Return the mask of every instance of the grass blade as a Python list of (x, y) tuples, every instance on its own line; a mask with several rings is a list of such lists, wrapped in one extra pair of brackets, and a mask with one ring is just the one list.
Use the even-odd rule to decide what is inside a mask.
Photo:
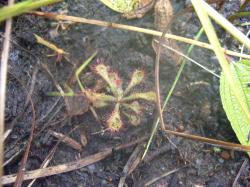
[[(237, 82), (236, 77), (232, 76), (232, 71), (230, 68), (232, 65), (227, 60), (222, 49), (219, 41), (213, 26), (209, 18), (207, 11), (208, 10), (207, 5), (204, 5), (204, 1), (198, 0), (192, 0), (192, 3), (199, 18), (203, 26), (209, 40), (214, 49), (214, 51), (222, 68), (223, 73), (225, 77), (225, 79), (228, 83), (232, 92), (232, 94), (234, 94), (237, 104), (240, 108), (240, 109), (248, 122), (249, 125), (250, 123), (250, 114), (247, 105), (244, 101), (244, 99), (240, 96), (242, 95), (239, 88), (239, 84), (237, 84)], [(250, 43), (248, 39), (247, 40), (243, 42), (246, 46), (250, 47)], [(224, 24), (224, 28), (227, 30), (232, 28), (226, 24)], [(238, 36), (237, 34), (239, 40), (241, 41), (242, 39), (239, 34)], [(235, 33), (236, 35), (239, 31)]]
[[(186, 64), (186, 60), (184, 59), (183, 59), (180, 67), (178, 71), (175, 79), (172, 85), (170, 90), (167, 95), (164, 101), (164, 103), (162, 109), (164, 110), (166, 107), (173, 92), (176, 86), (182, 72)], [(144, 152), (142, 158), (143, 160), (146, 155), (151, 144), (154, 136), (159, 125), (159, 118), (157, 118), (154, 122), (153, 128), (149, 139)], [(195, 40), (198, 40), (201, 36), (204, 30), (203, 31), (202, 27), (196, 35)], [(191, 56), (190, 55), (194, 47), (194, 44), (189, 47), (187, 52), (187, 56)]]
[(97, 51), (95, 51), (82, 65), (78, 68), (75, 74), (78, 84), (82, 91), (84, 91), (84, 87), (81, 82), (79, 76), (80, 74), (88, 65), (95, 57), (97, 55)]
[(63, 0), (40, 0), (36, 1), (32, 0), (28, 0), (10, 6), (6, 6), (2, 8), (0, 8), (0, 22), (7, 19), (21, 14), (37, 8), (48, 5), (60, 2)]

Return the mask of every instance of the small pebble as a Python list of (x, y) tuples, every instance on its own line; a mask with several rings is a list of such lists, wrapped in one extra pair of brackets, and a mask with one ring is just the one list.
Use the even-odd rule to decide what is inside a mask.
[(93, 173), (96, 169), (95, 165), (93, 164), (89, 165), (87, 167), (90, 173)]
[(218, 159), (219, 161), (219, 163), (223, 164), (224, 163), (224, 159), (220, 158)]

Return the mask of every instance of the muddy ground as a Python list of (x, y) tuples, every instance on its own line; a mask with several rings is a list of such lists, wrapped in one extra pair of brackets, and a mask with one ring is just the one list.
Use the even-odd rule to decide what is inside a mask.
[[(50, 135), (50, 130), (66, 134), (80, 143), (85, 134), (87, 138), (87, 145), (80, 151), (75, 150), (63, 143), (59, 144), (49, 165), (52, 166), (76, 160), (100, 151), (108, 147), (133, 141), (150, 133), (156, 113), (155, 108), (152, 104), (144, 103), (144, 115), (140, 126), (134, 127), (125, 122), (126, 127), (119, 133), (101, 132), (105, 127), (105, 120), (109, 114), (109, 110), (97, 110), (101, 123), (96, 121), (84, 100), (80, 98), (77, 102), (81, 107), (75, 106), (84, 113), (73, 117), (66, 109), (64, 99), (46, 95), (52, 91), (57, 91), (55, 82), (62, 86), (67, 81), (78, 66), (82, 63), (97, 49), (98, 54), (83, 74), (82, 79), (86, 84), (91, 86), (91, 81), (98, 77), (91, 75), (91, 67), (96, 63), (96, 59), (103, 58), (105, 63), (117, 71), (123, 79), (126, 86), (135, 68), (144, 68), (147, 78), (139, 89), (144, 90), (154, 89), (154, 62), (155, 54), (151, 46), (152, 36), (120, 30), (81, 24), (70, 25), (66, 30), (59, 29), (57, 36), (54, 31), (56, 22), (29, 15), (14, 19), (12, 45), (9, 62), (8, 84), (5, 119), (7, 129), (14, 125), (12, 130), (5, 143), (5, 175), (17, 172), (30, 131), (32, 120), (32, 109), (30, 103), (24, 108), (28, 92), (34, 86), (32, 93), (32, 100), (35, 106), (36, 118), (35, 133), (26, 168), (28, 170), (39, 168), (41, 164), (58, 140)], [(144, 186), (148, 181), (176, 168), (182, 169), (157, 181), (149, 186), (208, 186), (212, 187), (231, 186), (243, 162), (247, 158), (246, 154), (222, 149), (217, 151), (215, 147), (176, 137), (172, 137), (173, 142), (178, 146), (178, 151), (169, 145), (166, 136), (158, 131), (147, 155), (152, 155), (160, 150), (165, 150), (160, 154), (150, 157), (147, 162), (142, 162), (126, 179), (127, 186)], [(219, 95), (219, 79), (191, 63), (188, 63), (164, 114), (165, 123), (172, 129), (232, 142), (238, 142), (222, 108)], [(66, 173), (38, 179), (33, 186), (117, 186), (121, 176), (124, 176), (123, 169), (135, 147), (131, 147), (120, 151), (115, 151), (112, 155), (101, 161), (78, 170)], [(154, 28), (154, 15), (153, 11), (140, 20), (126, 20), (97, 1), (78, 0), (80, 1), (70, 1), (42, 9), (44, 11), (50, 11), (57, 12), (67, 10), (69, 15), (115, 22), (149, 28)], [(193, 37), (199, 29), (199, 21), (193, 16), (189, 14), (178, 19), (172, 28), (174, 32), (182, 36)], [(177, 68), (172, 67), (164, 57), (161, 61), (160, 74), (162, 96), (165, 96), (171, 85), (177, 72)], [(213, 53), (207, 50), (195, 47), (191, 56), (203, 65), (219, 74), (220, 70), (218, 63)], [(60, 62), (56, 62), (56, 57), (47, 57), (52, 51), (36, 43), (33, 36), (33, 32), (54, 43), (59, 47), (70, 53), (68, 57), (69, 61), (63, 58)], [(249, 164), (239, 178), (237, 186), (249, 186)], [(237, 45), (222, 30), (218, 29), (220, 36), (229, 48), (237, 49)], [(234, 2), (227, 3), (222, 9), (223, 14), (228, 14), (238, 8)], [(176, 11), (181, 10), (185, 5), (185, 1), (176, 1), (174, 5)], [(53, 75), (51, 77), (45, 69), (45, 64)], [(179, 45), (184, 51), (188, 46), (179, 43)], [(22, 186), (27, 186), (30, 182), (25, 182)], [(201, 41), (207, 41), (203, 35)], [(1, 25), (1, 35), (3, 32), (3, 25)], [(3, 36), (0, 40), (2, 46)]]

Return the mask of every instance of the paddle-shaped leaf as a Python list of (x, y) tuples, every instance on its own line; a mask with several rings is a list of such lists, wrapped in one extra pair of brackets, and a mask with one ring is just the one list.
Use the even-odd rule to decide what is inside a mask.
[(128, 104), (126, 103), (122, 103), (122, 106), (126, 108), (127, 109), (131, 110), (137, 115), (141, 115), (143, 110), (142, 106), (140, 105), (138, 101), (133, 101), (133, 102)]
[[(117, 84), (116, 83), (114, 80), (114, 74), (113, 74), (109, 72), (109, 68), (105, 65), (101, 63), (95, 66), (95, 70), (97, 74), (101, 76), (108, 84), (110, 88), (112, 93), (116, 96), (118, 96)], [(109, 76), (112, 75), (112, 77)], [(118, 74), (117, 77), (118, 79)]]
[(106, 106), (111, 102), (115, 102), (116, 100), (113, 96), (107, 95), (103, 93), (96, 93), (96, 92), (89, 89), (85, 89), (87, 90), (84, 90), (84, 93), (86, 97), (93, 106), (97, 108), (101, 108)]
[(109, 72), (109, 74), (108, 72), (111, 83), (115, 88), (118, 95), (118, 96), (122, 96), (123, 92), (122, 85), (122, 81), (118, 74), (119, 73), (113, 72)]
[(145, 75), (144, 71), (140, 70), (137, 70), (137, 68), (133, 73), (131, 80), (129, 84), (124, 93), (125, 96), (134, 86), (135, 86), (139, 84), (143, 81)]
[(110, 131), (115, 132), (119, 131), (122, 128), (123, 124), (122, 120), (121, 119), (119, 107), (120, 107), (119, 103), (117, 103), (114, 110), (111, 114), (107, 121), (107, 125), (110, 130)]
[[(222, 101), (223, 107), (225, 111), (233, 129), (236, 134), (237, 137), (241, 144), (246, 145), (250, 145), (249, 137), (250, 127), (250, 122), (245, 113), (243, 112), (234, 95), (223, 73), (221, 74), (220, 85), (220, 93)], [(244, 60), (237, 63), (231, 63), (230, 66), (231, 75), (235, 78), (236, 82), (235, 86), (240, 94), (242, 101), (244, 101), (243, 103), (248, 109), (250, 112), (250, 89), (249, 85), (250, 81), (250, 61), (246, 60)]]
[(150, 101), (151, 101), (155, 102), (156, 100), (156, 95), (154, 91), (149, 91), (147, 92), (143, 92), (133, 93), (128, 96), (123, 98), (122, 101), (125, 102), (126, 102), (139, 99)]
[(138, 126), (140, 124), (141, 120), (140, 121), (140, 116), (134, 114), (128, 113), (124, 111), (123, 110), (123, 114), (128, 118), (130, 124), (132, 124), (134, 126)]

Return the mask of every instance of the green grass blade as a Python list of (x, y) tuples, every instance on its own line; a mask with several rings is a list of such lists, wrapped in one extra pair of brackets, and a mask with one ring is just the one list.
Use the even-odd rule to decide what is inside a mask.
[[(222, 49), (215, 31), (213, 26), (206, 12), (207, 8), (203, 6), (204, 2), (200, 0), (192, 0), (192, 3), (199, 18), (203, 26), (209, 40), (211, 44), (214, 48), (214, 51), (222, 68), (222, 70), (225, 75), (226, 79), (229, 83), (230, 87), (235, 95), (237, 102), (238, 100), (239, 105), (246, 116), (250, 123), (250, 114), (246, 105), (240, 96), (240, 95), (239, 91), (235, 85), (237, 85), (237, 83), (235, 79), (231, 74), (230, 66), (226, 58)], [(245, 45), (248, 45), (248, 42), (244, 42)]]
[[(248, 107), (243, 97), (242, 98), (241, 88), (238, 82), (238, 77), (234, 76), (233, 73), (234, 73), (231, 68), (231, 63), (227, 61), (227, 60), (222, 49), (215, 31), (206, 11), (208, 10), (207, 6), (204, 6), (204, 1), (198, 0), (192, 0), (192, 3), (199, 18), (203, 26), (207, 36), (210, 42), (214, 49), (214, 51), (222, 68), (223, 75), (225, 76), (225, 80), (228, 82), (231, 92), (235, 97), (235, 102), (237, 102), (237, 105), (242, 112), (242, 115), (244, 115), (248, 122), (246, 123), (250, 124), (250, 115)], [(245, 40), (244, 44), (249, 47), (250, 45), (247, 40), (246, 42)], [(229, 29), (225, 24), (224, 27), (225, 28)]]
[[(164, 103), (162, 109), (164, 110), (166, 107), (173, 92), (181, 75), (186, 64), (186, 59), (183, 59), (180, 67), (178, 71), (174, 81), (169, 92), (168, 92), (167, 96), (164, 101)], [(142, 159), (145, 157), (152, 142), (154, 136), (159, 125), (159, 118), (157, 118), (154, 122), (152, 131), (149, 139), (146, 146), (145, 150), (143, 154)], [(195, 40), (198, 40), (201, 36), (204, 31), (202, 27), (197, 34), (196, 33)], [(190, 55), (194, 47), (194, 45), (192, 45), (188, 48), (187, 55), (187, 56), (191, 56)]]
[[(248, 37), (243, 33), (239, 30), (230, 22), (220, 14), (204, 1), (200, 0), (192, 0), (193, 6), (194, 6), (200, 10), (196, 10), (197, 14), (199, 12), (200, 18), (201, 22), (206, 23), (211, 20), (205, 18), (205, 15), (209, 15), (213, 20), (221, 26), (239, 41), (243, 44), (247, 46), (248, 49), (250, 49), (250, 41)], [(202, 12), (204, 12), (206, 14), (202, 16), (202, 19), (200, 16), (203, 14), (200, 14)], [(207, 26), (211, 27), (212, 25), (213, 24), (208, 24)], [(205, 27), (204, 28), (206, 31)], [(211, 41), (210, 42), (212, 45)]]
[(80, 74), (88, 65), (95, 57), (97, 55), (97, 51), (95, 51), (81, 66), (76, 70), (75, 74), (78, 84), (82, 91), (84, 90), (84, 87), (81, 82), (79, 76)]
[(40, 7), (45, 6), (56, 3), (63, 1), (61, 0), (39, 0), (35, 1), (33, 0), (28, 0), (10, 6), (6, 6), (2, 8), (0, 8), (0, 22), (9, 18), (19, 15)]
[(48, 91), (47, 96), (63, 96), (64, 97), (65, 96), (70, 97), (77, 96), (77, 94), (70, 92), (69, 92), (62, 94), (60, 92), (56, 92), (52, 91), (53, 92), (49, 92)]
[(228, 16), (228, 20), (233, 21), (238, 18), (243, 17), (249, 17), (250, 16), (250, 12), (238, 12), (234, 14), (229, 17)]

